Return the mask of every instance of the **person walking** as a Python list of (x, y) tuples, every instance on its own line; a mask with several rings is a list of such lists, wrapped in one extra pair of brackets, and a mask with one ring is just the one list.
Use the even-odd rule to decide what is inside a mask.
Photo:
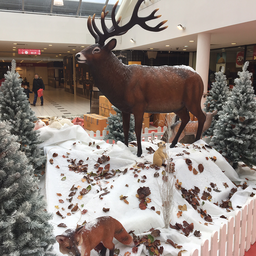
[[(43, 89), (41, 90), (45, 90), (45, 86), (42, 79), (40, 78), (39, 78), (38, 74), (35, 74), (35, 77), (33, 81), (33, 87), (32, 91), (34, 92), (34, 100), (32, 104), (31, 105), (35, 106), (37, 101), (38, 94), (38, 90)], [(41, 104), (42, 107), (43, 105), (43, 96), (40, 96)]]

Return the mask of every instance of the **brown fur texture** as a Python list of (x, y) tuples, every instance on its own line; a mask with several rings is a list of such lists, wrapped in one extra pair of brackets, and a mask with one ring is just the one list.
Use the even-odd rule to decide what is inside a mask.
[[(125, 229), (119, 221), (109, 216), (99, 217), (94, 222), (90, 222), (79, 228), (74, 231), (69, 232), (65, 234), (56, 236), (56, 239), (59, 244), (59, 249), (62, 254), (66, 254), (76, 256), (89, 256), (91, 250), (95, 248), (99, 248), (100, 243), (102, 243), (103, 247), (101, 250), (100, 255), (104, 256), (106, 252), (106, 248), (110, 250), (110, 255), (113, 255), (114, 250), (115, 246), (112, 240), (115, 238), (120, 242), (126, 245), (132, 246), (134, 245), (133, 238), (129, 235)], [(82, 247), (80, 252), (78, 247)]]

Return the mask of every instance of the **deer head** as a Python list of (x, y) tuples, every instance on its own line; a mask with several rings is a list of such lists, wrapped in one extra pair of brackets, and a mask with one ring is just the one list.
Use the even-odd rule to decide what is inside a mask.
[(156, 32), (161, 31), (167, 28), (167, 26), (163, 27), (161, 26), (167, 22), (167, 20), (160, 22), (156, 27), (151, 27), (146, 24), (147, 21), (155, 19), (161, 17), (161, 15), (155, 16), (155, 14), (159, 9), (155, 9), (149, 16), (145, 17), (138, 17), (138, 11), (141, 4), (144, 0), (138, 0), (135, 6), (131, 17), (129, 22), (123, 26), (118, 25), (121, 20), (121, 16), (116, 22), (115, 15), (116, 9), (118, 4), (118, 0), (112, 9), (111, 18), (113, 25), (111, 28), (107, 28), (105, 21), (105, 17), (107, 16), (108, 12), (105, 11), (106, 7), (105, 5), (103, 9), (101, 15), (101, 25), (103, 33), (97, 28), (95, 21), (95, 13), (92, 18), (90, 16), (88, 17), (87, 26), (91, 34), (95, 39), (95, 44), (88, 47), (82, 51), (76, 54), (76, 58), (79, 63), (86, 63), (90, 64), (91, 61), (96, 59), (101, 59), (100, 55), (104, 55), (108, 53), (114, 49), (116, 45), (116, 39), (112, 39), (110, 42), (105, 45), (106, 40), (111, 37), (125, 34), (127, 31), (137, 24), (146, 30), (150, 31), (154, 31)]

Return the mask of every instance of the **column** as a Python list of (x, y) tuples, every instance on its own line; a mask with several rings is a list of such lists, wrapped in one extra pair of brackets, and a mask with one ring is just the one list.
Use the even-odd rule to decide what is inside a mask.
[[(209, 71), (210, 51), (210, 47), (211, 35), (207, 33), (200, 33), (202, 34), (198, 34), (197, 42), (197, 46), (196, 65), (196, 70), (201, 77), (203, 81), (204, 87), (204, 93), (207, 93), (208, 89), (208, 79)], [(203, 109), (204, 106), (203, 103), (205, 102), (205, 98), (203, 98), (201, 104)]]
[(76, 75), (76, 63), (75, 54), (73, 54), (73, 76), (74, 90), (74, 95), (76, 98), (76, 90), (77, 86)]

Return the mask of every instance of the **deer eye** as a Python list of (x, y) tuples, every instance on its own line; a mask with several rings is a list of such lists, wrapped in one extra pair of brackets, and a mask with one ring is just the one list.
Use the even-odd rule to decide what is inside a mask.
[(70, 249), (71, 249), (71, 246), (69, 246), (65, 248)]
[(92, 52), (92, 54), (98, 53), (102, 50), (98, 47), (95, 47)]

